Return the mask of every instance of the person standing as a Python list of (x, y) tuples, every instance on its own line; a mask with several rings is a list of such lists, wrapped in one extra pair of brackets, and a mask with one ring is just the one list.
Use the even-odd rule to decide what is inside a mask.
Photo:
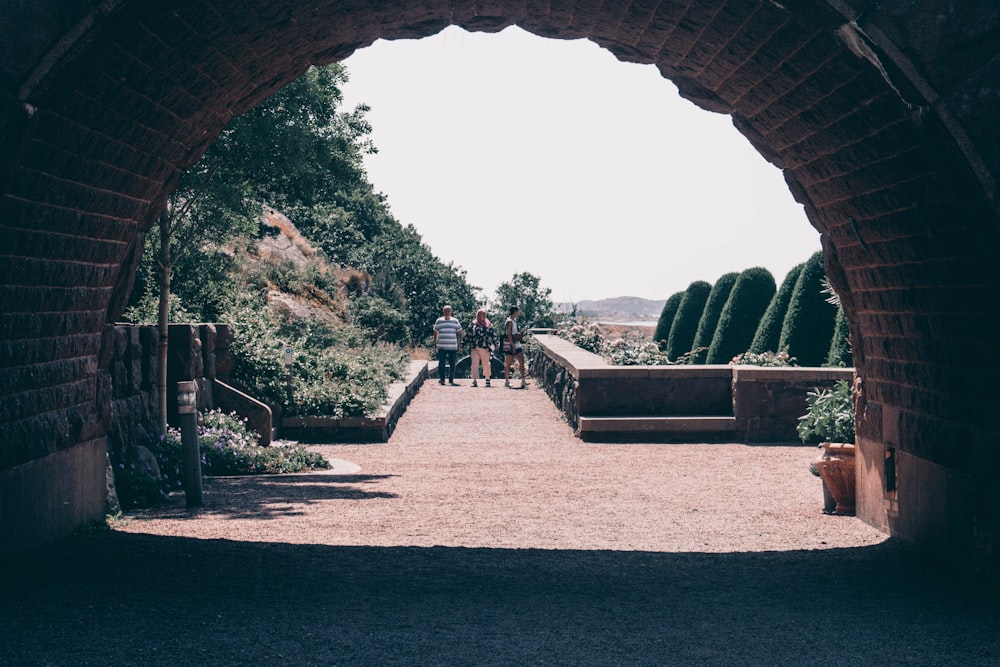
[(505, 366), (504, 364), (505, 387), (510, 387), (510, 372), (515, 359), (518, 363), (521, 381), (520, 388), (525, 388), (527, 384), (525, 373), (525, 362), (522, 344), (522, 338), (518, 329), (517, 318), (520, 312), (518, 306), (512, 306), (509, 311), (509, 315), (505, 322), (504, 339)]
[(454, 381), (458, 352), (461, 344), (463, 328), (456, 318), (452, 317), (452, 308), (449, 304), (442, 308), (443, 316), (438, 318), (433, 326), (434, 334), (434, 343), (438, 361), (439, 384), (445, 385), (445, 369), (446, 361), (449, 368), (448, 377), (448, 383), (454, 387), (458, 384)]
[(466, 337), (470, 345), (470, 372), (472, 380), (471, 387), (478, 387), (479, 366), (482, 366), (486, 387), (490, 387), (491, 377), (491, 353), (496, 347), (497, 340), (491, 323), (487, 316), (485, 309), (479, 309)]

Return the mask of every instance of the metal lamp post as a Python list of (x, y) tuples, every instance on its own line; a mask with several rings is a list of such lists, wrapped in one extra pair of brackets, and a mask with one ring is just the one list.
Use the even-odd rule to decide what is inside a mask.
[(196, 381), (179, 381), (177, 385), (177, 398), (183, 457), (183, 481), (187, 507), (202, 506), (202, 485), (201, 462), (197, 432), (197, 411), (196, 407), (197, 385)]

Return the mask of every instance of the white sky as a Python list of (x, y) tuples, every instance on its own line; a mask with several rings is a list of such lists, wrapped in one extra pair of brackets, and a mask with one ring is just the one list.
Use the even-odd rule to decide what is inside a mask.
[(466, 269), (469, 281), (490, 298), (498, 285), (523, 270), (538, 276), (557, 302), (624, 296), (663, 299), (698, 279), (713, 283), (722, 274), (755, 266), (768, 267), (779, 284), (789, 269), (820, 249), (819, 236), (789, 192), (779, 170), (760, 157), (725, 116), (707, 112), (680, 98), (675, 87), (652, 66), (622, 63), (592, 42), (543, 39), (512, 27), (498, 34), (471, 33), (452, 27), (428, 39), (380, 41), (345, 60), (351, 80), (343, 89), (348, 109), (367, 102), (378, 154), (366, 159), (366, 168), (375, 189), (386, 194), (393, 214), (403, 225), (413, 224), (436, 256)]

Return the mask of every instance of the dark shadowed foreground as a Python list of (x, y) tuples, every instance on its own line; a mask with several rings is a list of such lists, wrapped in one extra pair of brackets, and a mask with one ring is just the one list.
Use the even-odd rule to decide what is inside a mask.
[(542, 392), (430, 385), (423, 388), (388, 445), (321, 446), (326, 455), (360, 465), (362, 470), (341, 474), (209, 480), (203, 510), (188, 512), (182, 501), (114, 523), (114, 529), (89, 531), (25, 557), (4, 562), (0, 582), (0, 665), (518, 665), (811, 664), (824, 665), (994, 665), (1000, 663), (1000, 604), (995, 586), (957, 575), (849, 517), (823, 516), (818, 481), (808, 473), (811, 446), (749, 447), (742, 445), (594, 445), (576, 441)]

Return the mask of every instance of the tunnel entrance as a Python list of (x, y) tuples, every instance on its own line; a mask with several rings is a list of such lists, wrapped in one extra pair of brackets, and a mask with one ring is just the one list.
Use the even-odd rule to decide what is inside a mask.
[[(654, 64), (689, 99), (705, 109), (726, 114), (765, 158), (783, 170), (788, 186), (822, 236), (828, 274), (841, 295), (851, 326), (862, 393), (859, 404), (859, 515), (873, 525), (963, 560), (997, 567), (1000, 487), (992, 474), (1000, 447), (991, 369), (983, 342), (995, 339), (997, 229), (995, 113), (998, 51), (989, 36), (1000, 20), (991, 2), (977, 2), (961, 17), (889, 1), (861, 14), (846, 0), (816, 0), (795, 6), (746, 0), (645, 3), (552, 2), (536, 6), (429, 1), (405, 7), (336, 2), (182, 1), (161, 7), (125, 0), (100, 6), (16, 12), (0, 33), (10, 57), (4, 59), (0, 97), (0, 224), (5, 242), (0, 252), (1, 350), (5, 382), (0, 407), (0, 475), (3, 483), (2, 527), (7, 545), (47, 540), (103, 514), (103, 440), (110, 420), (106, 325), (120, 313), (137, 258), (139, 233), (149, 228), (182, 169), (192, 165), (234, 115), (247, 111), (312, 65), (337, 61), (377, 39), (420, 38), (453, 24), (475, 31), (496, 31), (513, 24), (547, 38), (589, 38), (622, 60)], [(885, 484), (885, 459), (893, 452), (893, 488)]]

